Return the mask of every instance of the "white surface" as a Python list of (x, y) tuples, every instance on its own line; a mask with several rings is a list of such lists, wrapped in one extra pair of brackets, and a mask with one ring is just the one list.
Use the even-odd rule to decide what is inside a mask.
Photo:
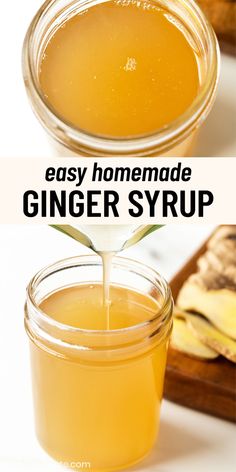
[[(0, 45), (1, 61), (1, 76), (0, 80), (1, 92), (1, 110), (0, 119), (1, 139), (0, 156), (5, 157), (11, 156), (28, 157), (41, 157), (53, 155), (53, 151), (48, 140), (45, 132), (31, 111), (24, 88), (21, 71), (21, 49), (26, 30), (34, 14), (42, 3), (41, 0), (2, 1), (1, 11)], [(236, 98), (235, 89), (236, 67), (236, 59), (229, 56), (222, 56), (222, 67), (219, 91), (215, 105), (200, 133), (195, 155), (214, 157), (231, 157), (236, 156)], [(9, 31), (9, 17), (11, 21), (11, 31)]]
[[(0, 342), (1, 375), (0, 404), (0, 470), (4, 472), (58, 472), (63, 469), (42, 451), (35, 438), (32, 410), (28, 344), (23, 325), (23, 309), (26, 285), (31, 277), (42, 267), (59, 259), (89, 252), (74, 241), (46, 226), (8, 226), (0, 225), (1, 263), (0, 267), (1, 293), (1, 319)], [(137, 472), (233, 472), (236, 458), (235, 443), (235, 430), (233, 424), (163, 401), (160, 439), (151, 456), (141, 466), (131, 469)], [(190, 254), (208, 234), (212, 228), (203, 225), (199, 226), (187, 225), (189, 226), (168, 226), (149, 236), (136, 246), (123, 252), (124, 256), (133, 257), (151, 265), (168, 278), (172, 276)]]

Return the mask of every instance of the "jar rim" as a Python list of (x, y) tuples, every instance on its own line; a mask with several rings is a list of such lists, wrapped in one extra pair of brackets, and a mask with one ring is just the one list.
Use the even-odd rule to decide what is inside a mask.
[(89, 255), (81, 255), (63, 259), (49, 265), (38, 271), (30, 281), (26, 289), (27, 298), (26, 305), (37, 313), (37, 317), (47, 324), (53, 326), (62, 332), (92, 335), (98, 335), (99, 337), (119, 335), (136, 331), (149, 327), (157, 322), (159, 326), (164, 323), (169, 321), (169, 318), (166, 313), (169, 309), (170, 303), (172, 306), (172, 297), (170, 288), (166, 280), (154, 269), (147, 265), (132, 259), (118, 256), (113, 257), (112, 265), (118, 265), (125, 269), (138, 271), (139, 275), (143, 276), (143, 270), (153, 277), (156, 282), (161, 283), (163, 290), (163, 301), (160, 308), (157, 313), (152, 318), (140, 323), (124, 328), (99, 330), (78, 328), (58, 321), (52, 318), (43, 311), (39, 306), (34, 297), (34, 291), (42, 281), (54, 273), (63, 270), (69, 269), (73, 267), (85, 265), (95, 265), (102, 266), (102, 260), (100, 256), (88, 254)]
[[(45, 16), (55, 4), (55, 0), (46, 0), (36, 14), (31, 23), (26, 35), (23, 48), (23, 74), (26, 88), (31, 98), (34, 110), (40, 121), (45, 126), (52, 137), (69, 149), (76, 150), (76, 146), (82, 146), (82, 148), (96, 151), (97, 155), (101, 155), (109, 153), (112, 155), (132, 154), (136, 155), (141, 153), (146, 150), (152, 150), (153, 148), (168, 149), (173, 143), (177, 144), (191, 133), (191, 131), (197, 127), (203, 116), (207, 115), (212, 107), (219, 78), (220, 53), (217, 39), (213, 29), (210, 23), (201, 9), (194, 0), (182, 0), (181, 4), (183, 9), (189, 8), (204, 29), (204, 36), (208, 44), (210, 53), (208, 70), (206, 79), (203, 84), (199, 93), (187, 110), (176, 119), (152, 133), (131, 137), (112, 137), (94, 134), (75, 126), (60, 116), (46, 100), (39, 86), (33, 64), (32, 43), (34, 38), (35, 30), (44, 14)], [(94, 0), (73, 0), (70, 4), (88, 2), (93, 7)], [(45, 124), (48, 119), (52, 124), (51, 128)], [(167, 8), (171, 9), (170, 1)], [(111, 0), (101, 0), (102, 2)]]

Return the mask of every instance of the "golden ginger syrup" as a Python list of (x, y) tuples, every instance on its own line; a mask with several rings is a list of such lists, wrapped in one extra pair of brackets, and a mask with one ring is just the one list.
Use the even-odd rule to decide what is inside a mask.
[(119, 138), (136, 136), (154, 133), (180, 116), (188, 109), (198, 94), (199, 86), (199, 76), (196, 52), (190, 44), (183, 24), (165, 9), (159, 8), (157, 3), (138, 1), (126, 1), (118, 0), (98, 4), (69, 19), (57, 29), (48, 42), (41, 59), (40, 70), (40, 84), (43, 95), (50, 106), (62, 119), (74, 127), (93, 134)]
[(114, 252), (108, 251), (109, 252), (101, 253), (103, 268), (103, 305), (106, 311), (106, 325), (107, 329), (110, 329), (110, 283), (112, 266), (112, 262), (114, 254)]
[[(96, 330), (107, 330), (107, 312), (103, 297), (104, 291), (103, 284), (92, 284), (90, 285), (83, 284), (74, 286), (55, 292), (48, 297), (41, 303), (40, 308), (52, 318), (67, 325), (83, 329)], [(154, 317), (158, 311), (158, 304), (151, 298), (138, 292), (114, 285), (110, 285), (109, 290), (109, 306), (110, 324), (109, 328), (112, 330), (126, 328), (141, 323)]]
[[(91, 471), (109, 471), (125, 467), (138, 461), (149, 452), (155, 441), (158, 429), (168, 340), (166, 339), (148, 351), (142, 348), (133, 358), (114, 361), (110, 350), (106, 362), (96, 358), (96, 351), (90, 362), (80, 360), (69, 353), (65, 356), (60, 356), (31, 342), (31, 349), (33, 380), (37, 434), (42, 446), (57, 460), (79, 470), (82, 463), (89, 463)], [(103, 304), (103, 284), (81, 284), (54, 292), (41, 302), (40, 309), (53, 319), (71, 326), (92, 330), (107, 330), (106, 310)], [(158, 303), (147, 295), (120, 286), (110, 285), (110, 331), (130, 327), (156, 316), (159, 310)], [(133, 345), (134, 338), (129, 347)]]

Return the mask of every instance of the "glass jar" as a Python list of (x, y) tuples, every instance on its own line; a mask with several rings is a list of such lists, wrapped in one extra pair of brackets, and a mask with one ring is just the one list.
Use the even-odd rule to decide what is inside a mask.
[(39, 307), (41, 301), (50, 294), (62, 288), (83, 283), (100, 283), (102, 279), (102, 259), (95, 255), (72, 258), (60, 261), (40, 271), (31, 281), (27, 290), (27, 299), (25, 307), (25, 327), (30, 340), (34, 402), (35, 408), (36, 429), (39, 442), (48, 453), (60, 462), (75, 469), (81, 469), (84, 465), (94, 471), (110, 471), (126, 467), (142, 459), (150, 450), (155, 442), (158, 430), (168, 343), (172, 326), (172, 299), (169, 287), (160, 275), (150, 268), (131, 260), (114, 256), (111, 283), (137, 291), (156, 300), (160, 308), (155, 316), (151, 319), (128, 328), (100, 331), (79, 329), (57, 322), (45, 314)]
[(197, 130), (206, 118), (214, 102), (219, 74), (219, 48), (213, 29), (196, 2), (192, 0), (154, 0), (155, 4), (166, 9), (175, 15), (184, 24), (191, 44), (195, 51), (198, 62), (200, 79), (200, 86), (198, 95), (190, 107), (177, 119), (153, 134), (133, 138), (121, 139), (115, 138), (113, 139), (87, 133), (83, 130), (74, 128), (63, 120), (50, 108), (41, 91), (39, 81), (39, 69), (43, 52), (48, 41), (55, 32), (68, 18), (89, 8), (98, 2), (94, 0), (47, 0), (40, 9), (32, 21), (26, 36), (23, 49), (23, 72), (26, 88), (34, 111), (37, 116), (53, 140), (58, 154), (70, 156), (129, 156), (154, 157), (159, 155), (171, 157), (184, 157), (192, 154)]

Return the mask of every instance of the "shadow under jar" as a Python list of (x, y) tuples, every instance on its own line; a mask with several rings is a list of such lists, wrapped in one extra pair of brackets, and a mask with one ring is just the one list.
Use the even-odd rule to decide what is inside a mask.
[[(64, 464), (79, 470), (85, 463), (92, 471), (109, 471), (124, 468), (139, 461), (149, 453), (156, 439), (158, 430), (168, 343), (172, 327), (172, 300), (169, 287), (159, 274), (150, 268), (134, 261), (114, 256), (111, 279), (110, 329), (85, 329), (84, 326), (98, 326), (102, 321), (95, 317), (98, 289), (102, 300), (102, 264), (99, 256), (80, 256), (58, 262), (44, 269), (33, 278), (28, 287), (25, 311), (25, 324), (30, 343), (33, 387), (37, 436), (43, 448), (53, 457)], [(71, 309), (77, 305), (77, 314)], [(75, 318), (71, 323), (72, 311)], [(85, 300), (89, 290), (91, 294)], [(140, 321), (134, 324), (138, 316)], [(73, 296), (75, 290), (78, 298)]]
[(93, 1), (50, 0), (43, 5), (31, 23), (25, 39), (23, 51), (23, 71), (26, 88), (35, 113), (52, 138), (60, 155), (101, 156), (184, 156), (191, 155), (196, 132), (210, 111), (215, 97), (219, 72), (219, 51), (214, 31), (197, 4), (191, 0), (173, 0), (145, 1), (141, 0)]

